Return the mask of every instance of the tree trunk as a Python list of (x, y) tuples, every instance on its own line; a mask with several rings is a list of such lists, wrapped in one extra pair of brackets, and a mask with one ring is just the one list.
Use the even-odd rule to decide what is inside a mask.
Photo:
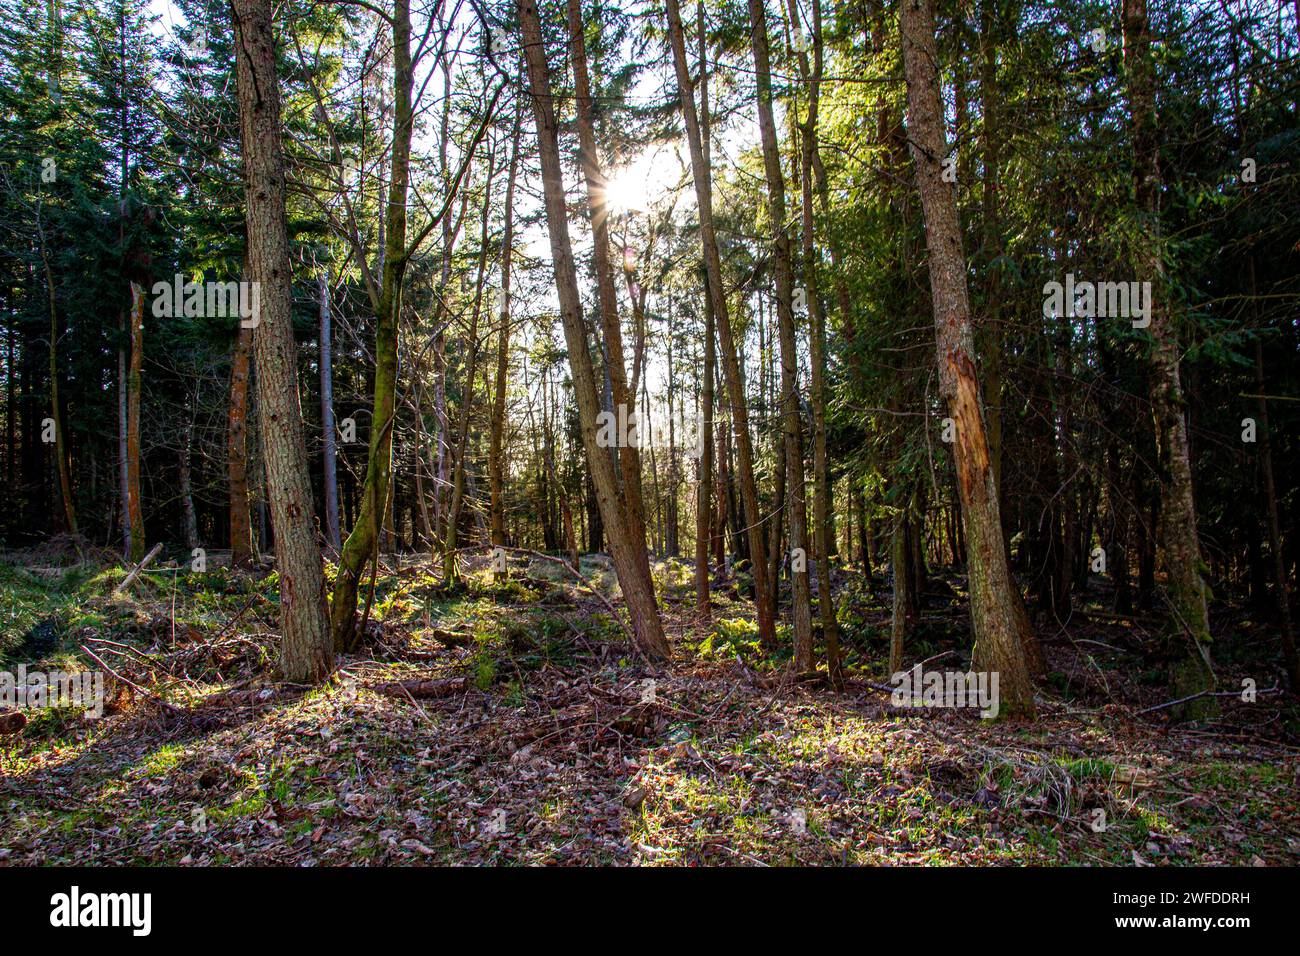
[(271, 507), (279, 585), (281, 635), (281, 669), (285, 681), (316, 682), (328, 675), (333, 664), (321, 555), (316, 536), (314, 509), (298, 394), (296, 350), (292, 332), (291, 262), (285, 203), (284, 163), (281, 140), (280, 98), (270, 0), (232, 0), (241, 132), (246, 183), (248, 276), (260, 289), (260, 320), (255, 330), (259, 416), (267, 492)]
[(46, 281), (49, 316), (50, 320), (49, 363), (51, 414), (54, 424), (55, 454), (61, 501), (63, 507), (65, 527), (69, 534), (77, 535), (78, 528), (71, 482), (69, 454), (67, 446), (59, 395), (58, 349), (59, 329), (56, 291), (53, 273), (46, 248), (44, 231), (38, 217), (39, 247)]
[(696, 497), (696, 521), (695, 574), (697, 615), (700, 627), (706, 627), (711, 619), (710, 576), (709, 561), (713, 530), (713, 486), (714, 458), (713, 435), (715, 355), (714, 342), (714, 317), (711, 303), (706, 293), (704, 297), (705, 330), (703, 382), (699, 405), (699, 434), (697, 438), (699, 452)]
[(381, 525), (385, 524), (391, 500), (392, 437), (395, 423), (398, 329), (402, 300), (402, 281), (406, 266), (407, 199), (410, 171), (410, 153), (414, 119), (412, 104), (413, 72), (411, 57), (410, 0), (394, 0), (392, 22), (394, 110), (389, 182), (384, 225), (384, 249), (380, 285), (375, 302), (375, 359), (374, 388), (368, 460), (360, 513), (341, 551), (331, 610), (331, 627), (336, 650), (354, 650), (362, 638), (357, 629), (357, 598), (360, 581), (368, 563), (377, 560)]
[(713, 218), (710, 164), (705, 155), (686, 54), (678, 0), (668, 0), (666, 5), (670, 38), (683, 118), (686, 130), (698, 207), (699, 227), (706, 272), (706, 286), (711, 301), (723, 359), (723, 369), (730, 406), (730, 427), (734, 431), (740, 492), (748, 519), (749, 558), (752, 565), (759, 639), (762, 646), (770, 650), (776, 646), (775, 620), (770, 610), (771, 583), (768, 573), (761, 515), (754, 472), (754, 459), (749, 427), (749, 418), (736, 346), (730, 321)]
[(137, 564), (144, 557), (145, 547), (140, 478), (140, 398), (143, 352), (143, 307), (144, 291), (134, 281), (131, 285), (130, 334), (130, 355), (127, 379), (127, 511), (130, 532), (130, 552), (127, 560)]
[(323, 445), (323, 496), (326, 543), (336, 554), (341, 546), (338, 499), (336, 432), (333, 396), (332, 337), (332, 316), (328, 272), (323, 269), (318, 279), (319, 311), (319, 354), (321, 421)]
[[(606, 355), (606, 366), (616, 419), (636, 412), (636, 395), (629, 391), (613, 267), (610, 261), (609, 211), (606, 201), (606, 185), (597, 148), (586, 52), (581, 0), (567, 0), (568, 23), (580, 152), (579, 157), (586, 185), (593, 237), (593, 259), (597, 282), (597, 295)], [(649, 560), (646, 548), (646, 521), (641, 482), (641, 463), (638, 443), (620, 440), (618, 446), (620, 488), (624, 497), (628, 533), (637, 558), (649, 577)], [(643, 437), (650, 424), (648, 420), (638, 426), (638, 434)]]
[(469, 429), (480, 350), (478, 330), (483, 307), (483, 292), (487, 269), (487, 256), (493, 181), (496, 173), (494, 152), (489, 151), (488, 169), (484, 185), (479, 254), (468, 338), (470, 354), (466, 369), (459, 426), (457, 432), (452, 485), (443, 555), (444, 580), (448, 585), (459, 581), (459, 564), (457, 557), (459, 522), (464, 500)]
[(253, 331), (241, 325), (233, 352), (230, 393), (227, 420), (227, 435), (230, 536), (233, 568), (249, 568), (254, 562), (254, 553), (247, 478), (247, 426), (248, 390)]
[(896, 517), (891, 537), (891, 572), (893, 583), (889, 669), (890, 674), (898, 673), (902, 668), (906, 641), (917, 624), (916, 597), (913, 591), (913, 577), (911, 568), (910, 519), (906, 511), (901, 511)]
[[(1259, 465), (1267, 512), (1268, 541), (1272, 560), (1281, 638), (1285, 662), (1293, 694), (1300, 694), (1300, 673), (1287, 588), (1287, 577), (1282, 549), (1278, 505), (1272, 460), (1270, 426), (1267, 405), (1262, 347), (1257, 337), (1254, 344), (1255, 378), (1259, 420), (1258, 425)], [(1254, 264), (1251, 260), (1252, 296), (1254, 295)]]
[(954, 187), (943, 181), (941, 163), (948, 154), (938, 80), (938, 57), (931, 0), (903, 0), (901, 6), (902, 44), (907, 85), (909, 136), (924, 214), (935, 322), (940, 389), (955, 427), (954, 449), (967, 547), (967, 562), (976, 658), (980, 667), (999, 673), (1004, 714), (1034, 716), (1033, 689), (1015, 614), (997, 495), (985, 434), (983, 404), (976, 370), (963, 248)]
[(504, 441), (507, 381), (509, 362), (511, 311), (510, 303), (514, 226), (513, 210), (522, 125), (522, 106), (517, 114), (512, 138), (511, 157), (505, 196), (505, 224), (501, 258), (501, 290), (497, 356), (489, 449), (490, 517), (491, 541), (494, 546), (505, 546), (507, 542), (504, 519)]
[[(695, 572), (697, 615), (700, 626), (706, 629), (711, 619), (710, 576), (709, 558), (715, 532), (713, 516), (714, 474), (714, 427), (716, 356), (715, 335), (715, 317), (711, 298), (706, 291), (702, 301), (705, 321), (702, 377), (697, 441), (699, 449), (696, 504), (696, 565)], [(707, 156), (709, 149), (709, 129), (710, 121), (706, 30), (704, 1), (697, 0), (698, 83), (700, 94), (699, 117), (702, 147)]]
[(669, 652), (644, 551), (644, 535), (637, 541), (629, 530), (629, 519), (622, 506), (613, 460), (597, 439), (597, 417), (601, 407), (586, 332), (568, 226), (558, 129), (536, 0), (518, 0), (531, 101), (537, 129), (546, 213), (557, 289), (577, 404), (582, 439), (604, 529), (609, 538), (611, 555), (631, 620), (634, 637), (642, 652), (653, 659), (666, 657)]
[(194, 424), (192, 419), (186, 422), (181, 438), (181, 446), (178, 452), (178, 471), (179, 487), (182, 509), (182, 528), (186, 547), (192, 551), (200, 546), (195, 506), (193, 498), (192, 485), (191, 458)]
[[(814, 517), (818, 579), (818, 606), (825, 646), (829, 680), (833, 687), (841, 687), (843, 679), (839, 657), (839, 636), (834, 602), (830, 560), (834, 547), (834, 521), (827, 454), (825, 380), (827, 362), (825, 316), (818, 279), (813, 210), (813, 175), (817, 157), (819, 93), (823, 72), (823, 44), (820, 2), (811, 4), (811, 30), (812, 62), (810, 67), (807, 52), (799, 52), (800, 73), (807, 87), (808, 107), (805, 121), (801, 127), (802, 161), (801, 166), (801, 232), (804, 279), (810, 322), (811, 404), (814, 442)], [(798, 6), (795, 0), (789, 0), (791, 21), (798, 30)]]
[(120, 517), (122, 522), (123, 552), (124, 559), (129, 560), (132, 552), (131, 527), (129, 507), (130, 496), (129, 465), (129, 447), (128, 434), (129, 430), (128, 365), (129, 331), (125, 311), (119, 314), (119, 331), (123, 340), (128, 343), (117, 351), (118, 390), (118, 491), (120, 502)]
[[(1149, 388), (1156, 434), (1160, 495), (1160, 520), (1156, 530), (1164, 553), (1170, 609), (1169, 639), (1179, 660), (1172, 666), (1172, 693), (1179, 698), (1214, 689), (1214, 677), (1210, 656), (1211, 639), (1188, 451), (1188, 435), (1180, 376), (1178, 335), (1165, 296), (1159, 204), (1160, 178), (1156, 129), (1156, 68), (1151, 53), (1146, 0), (1122, 0), (1124, 55), (1132, 128), (1135, 199), (1147, 233), (1138, 264), (1138, 282), (1151, 282), (1150, 325), (1152, 343)], [(1174, 716), (1196, 720), (1217, 713), (1216, 698), (1205, 696), (1174, 709)]]

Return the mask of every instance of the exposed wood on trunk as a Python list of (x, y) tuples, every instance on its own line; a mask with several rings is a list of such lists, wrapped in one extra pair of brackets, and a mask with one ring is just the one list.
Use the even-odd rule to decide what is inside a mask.
[(1004, 714), (1034, 716), (1033, 689), (1011, 594), (1014, 585), (1008, 570), (997, 495), (984, 428), (984, 410), (974, 359), (974, 344), (966, 280), (967, 271), (954, 188), (942, 178), (941, 164), (948, 153), (939, 88), (937, 47), (931, 0), (903, 0), (901, 7), (902, 44), (908, 96), (908, 132), (924, 214), (935, 324), (940, 389), (956, 431), (953, 445), (967, 546), (967, 564), (978, 667), (999, 672)]
[(114, 594), (127, 592), (137, 578), (156, 558), (164, 546), (160, 541), (150, 550), (122, 580), (113, 590)]

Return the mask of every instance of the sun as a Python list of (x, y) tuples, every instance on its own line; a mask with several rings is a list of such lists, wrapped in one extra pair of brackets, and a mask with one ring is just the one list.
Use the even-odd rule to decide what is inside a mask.
[(606, 182), (605, 198), (608, 209), (616, 215), (649, 211), (662, 203), (679, 185), (681, 166), (671, 147), (660, 145), (644, 150), (629, 162), (611, 170)]

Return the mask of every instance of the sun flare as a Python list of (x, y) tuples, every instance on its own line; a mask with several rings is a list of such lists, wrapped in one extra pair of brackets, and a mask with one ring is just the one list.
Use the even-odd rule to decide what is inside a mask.
[(679, 186), (682, 168), (674, 149), (670, 146), (658, 145), (643, 151), (630, 162), (611, 170), (606, 183), (606, 203), (612, 213), (619, 214), (646, 212), (662, 204)]

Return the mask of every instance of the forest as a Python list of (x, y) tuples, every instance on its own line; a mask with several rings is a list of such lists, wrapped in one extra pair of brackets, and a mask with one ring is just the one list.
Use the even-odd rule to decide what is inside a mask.
[(650, 865), (1271, 866), (1300, 864), (1300, 674), (1293, 613), (1300, 559), (1300, 1), (1206, 0), (0, 0), (0, 475), (0, 865)]

